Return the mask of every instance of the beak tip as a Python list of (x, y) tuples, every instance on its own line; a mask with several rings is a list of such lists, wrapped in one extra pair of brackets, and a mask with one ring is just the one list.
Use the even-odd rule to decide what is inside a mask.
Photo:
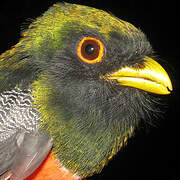
[(169, 91), (169, 95), (173, 90), (173, 87), (171, 86), (169, 87), (167, 87), (167, 90)]

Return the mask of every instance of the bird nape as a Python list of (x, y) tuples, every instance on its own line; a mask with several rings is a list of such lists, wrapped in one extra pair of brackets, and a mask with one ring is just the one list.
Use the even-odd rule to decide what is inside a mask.
[[(40, 17), (30, 24), (28, 29), (23, 32), (21, 40), (11, 49), (0, 55), (0, 175), (10, 174), (12, 180), (23, 180), (37, 169), (50, 152), (51, 156), (55, 161), (48, 171), (43, 167), (48, 165), (48, 160), (44, 161), (45, 165), (30, 179), (36, 179), (44, 170), (45, 174), (43, 179), (63, 179), (58, 171), (72, 172), (71, 179), (84, 178), (99, 172), (120, 149), (132, 135), (140, 121), (156, 111), (160, 95), (169, 94), (172, 90), (172, 85), (168, 75), (161, 65), (154, 60), (155, 56), (151, 46), (146, 37), (142, 32), (131, 24), (115, 17), (101, 10), (85, 6), (65, 3), (59, 3), (54, 5)], [(58, 169), (56, 173), (50, 170), (56, 167)]]

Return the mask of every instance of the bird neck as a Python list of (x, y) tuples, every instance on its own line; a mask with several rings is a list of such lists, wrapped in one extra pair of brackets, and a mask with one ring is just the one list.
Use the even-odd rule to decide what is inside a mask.
[(55, 120), (53, 120), (52, 124), (57, 124), (48, 128), (47, 129), (54, 138), (54, 143), (53, 150), (57, 156), (62, 165), (73, 172), (74, 174), (78, 174), (80, 177), (84, 178), (93, 174), (101, 171), (104, 166), (119, 150), (127, 141), (128, 137), (132, 135), (133, 130), (132, 128), (125, 132), (120, 136), (118, 136), (116, 130), (111, 128), (99, 130), (95, 132), (90, 129), (89, 131), (85, 130), (79, 130), (73, 120), (69, 121), (65, 123), (61, 123)]
[(128, 128), (124, 129), (124, 128), (121, 129), (113, 123), (108, 125), (106, 119), (101, 119), (100, 112), (96, 109), (90, 111), (86, 114), (81, 115), (77, 113), (69, 113), (70, 109), (61, 104), (60, 101), (66, 101), (55, 89), (53, 86), (47, 84), (47, 81), (36, 81), (33, 85), (33, 90), (32, 92), (34, 104), (38, 111), (41, 115), (41, 128), (44, 130), (49, 131), (50, 135), (54, 138), (53, 150), (57, 157), (64, 167), (65, 167), (75, 174), (77, 174), (81, 177), (84, 178), (93, 174), (101, 171), (105, 164), (113, 157), (124, 144), (127, 140), (128, 137), (132, 135), (133, 131), (133, 124)]

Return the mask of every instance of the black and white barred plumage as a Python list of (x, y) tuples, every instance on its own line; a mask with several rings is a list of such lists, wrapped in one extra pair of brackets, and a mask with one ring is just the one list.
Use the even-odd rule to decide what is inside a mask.
[(0, 94), (0, 142), (4, 141), (18, 132), (23, 132), (23, 131), (27, 132), (31, 132), (35, 131), (38, 127), (38, 123), (40, 119), (40, 115), (37, 115), (35, 108), (32, 107), (32, 98), (30, 92), (30, 90), (25, 91), (27, 92), (20, 90), (22, 89), (15, 88), (15, 89), (8, 91), (6, 91)]
[[(31, 173), (42, 161), (51, 148), (52, 144), (52, 139), (49, 140), (48, 134), (41, 134), (39, 131), (39, 122), (41, 116), (37, 113), (35, 108), (32, 105), (32, 99), (30, 90), (23, 91), (18, 88), (8, 91), (6, 91), (0, 94), (0, 153), (1, 151), (0, 158), (0, 173), (4, 173), (7, 169), (11, 169), (11, 171), (14, 171), (14, 175), (13, 180), (20, 180), (19, 177), (23, 178), (20, 174), (16, 174), (16, 170), (19, 173), (19, 169), (23, 169), (25, 167), (30, 170), (24, 175), (26, 176)], [(37, 163), (38, 165), (34, 165)]]

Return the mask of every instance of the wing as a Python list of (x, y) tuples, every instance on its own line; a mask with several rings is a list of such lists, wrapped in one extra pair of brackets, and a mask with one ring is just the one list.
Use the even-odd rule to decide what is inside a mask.
[(7, 171), (12, 165), (15, 159), (15, 156), (17, 153), (18, 148), (16, 140), (16, 135), (15, 135), (10, 138), (9, 138), (4, 142), (0, 144), (0, 175)]
[(14, 136), (10, 138), (5, 142), (7, 143), (2, 143), (0, 147), (0, 173), (3, 173), (10, 169), (11, 172), (11, 180), (22, 180), (26, 178), (28, 176), (41, 164), (48, 154), (50, 152), (53, 142), (52, 138), (46, 133), (35, 132), (33, 133), (18, 133)]
[[(53, 141), (48, 134), (49, 133), (35, 133), (33, 134), (21, 134), (21, 136), (23, 136), (23, 141), (20, 146), (16, 155), (16, 157), (13, 164), (11, 168), (12, 177), (10, 178), (13, 180), (22, 180), (24, 179), (32, 173), (43, 161), (46, 157), (50, 151), (52, 147)], [(18, 138), (22, 139), (22, 137), (20, 137)]]
[(41, 117), (32, 106), (32, 99), (30, 90), (22, 90), (17, 88), (13, 88), (15, 89), (9, 91), (5, 91), (0, 94), (0, 176), (4, 173), (9, 170), (11, 170), (12, 178), (16, 180), (16, 179), (20, 180), (27, 176), (32, 172), (39, 166), (46, 156), (50, 150), (52, 146), (52, 140), (47, 133), (43, 133), (39, 132), (39, 122)]

